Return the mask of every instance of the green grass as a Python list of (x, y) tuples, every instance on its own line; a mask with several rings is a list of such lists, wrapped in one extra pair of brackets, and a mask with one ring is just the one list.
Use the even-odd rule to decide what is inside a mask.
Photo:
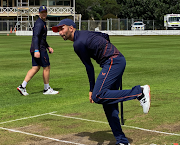
[[(26, 36), (11, 36), (0, 36), (0, 60), (1, 64), (0, 75), (0, 122), (2, 122), (50, 112), (57, 111), (57, 114), (74, 116), (75, 117), (107, 122), (101, 105), (95, 104), (90, 104), (88, 98), (89, 84), (85, 68), (73, 50), (73, 43), (69, 41), (64, 41), (61, 37), (55, 36), (48, 36), (47, 40), (50, 46), (54, 49), (54, 53), (49, 55), (51, 66), (50, 83), (51, 87), (61, 92), (57, 95), (42, 95), (43, 86), (42, 69), (38, 72), (28, 84), (27, 89), (29, 96), (21, 96), (16, 89), (22, 82), (27, 72), (31, 67), (31, 57), (29, 51), (32, 37)], [(142, 85), (149, 84), (151, 87), (151, 108), (148, 114), (144, 115), (138, 101), (135, 100), (124, 102), (124, 111), (125, 125), (180, 134), (180, 121), (179, 117), (180, 109), (180, 83), (179, 79), (180, 65), (180, 53), (179, 49), (180, 43), (180, 36), (132, 36), (128, 37), (124, 36), (111, 36), (111, 42), (122, 52), (126, 59), (127, 63), (126, 69), (123, 76), (123, 89), (129, 89), (136, 85)], [(0, 124), (0, 127), (13, 128), (20, 130), (21, 127), (36, 126), (42, 129), (42, 132), (25, 130), (27, 132), (52, 137), (58, 135), (65, 135), (74, 133), (80, 136), (86, 135), (97, 144), (103, 142), (104, 138), (114, 144), (114, 140), (109, 125), (70, 119), (54, 116), (47, 115), (36, 118), (18, 121), (4, 124)], [(160, 145), (165, 144), (180, 143), (180, 136), (172, 136), (141, 131), (125, 127), (122, 127), (131, 144), (137, 145), (154, 143)], [(19, 144), (28, 140), (42, 140), (37, 138), (22, 134), (17, 133), (13, 133), (0, 129), (0, 145), (14, 145)], [(92, 59), (95, 69), (96, 78), (101, 69)]]

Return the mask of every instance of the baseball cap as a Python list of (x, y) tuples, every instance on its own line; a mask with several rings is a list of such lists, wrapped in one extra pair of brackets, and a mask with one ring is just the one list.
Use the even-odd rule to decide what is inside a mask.
[(40, 5), (39, 12), (46, 11), (47, 11), (47, 10), (46, 6), (42, 5), (41, 7)]
[(65, 25), (70, 26), (74, 26), (72, 27), (76, 28), (76, 24), (72, 21), (74, 20), (68, 19), (64, 19), (62, 20), (61, 20), (59, 24), (57, 26), (53, 26), (52, 28), (53, 32), (58, 32), (58, 28), (64, 26)]

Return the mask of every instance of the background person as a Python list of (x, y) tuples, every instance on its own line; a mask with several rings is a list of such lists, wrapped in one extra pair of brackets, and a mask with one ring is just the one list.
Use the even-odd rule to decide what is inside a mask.
[(30, 50), (32, 57), (32, 67), (28, 72), (23, 82), (17, 89), (23, 96), (29, 95), (26, 90), (26, 86), (27, 84), (32, 78), (40, 69), (40, 67), (43, 67), (43, 74), (44, 86), (44, 90), (43, 94), (58, 94), (59, 92), (52, 89), (49, 85), (50, 67), (49, 57), (46, 49), (48, 49), (50, 54), (51, 53), (55, 52), (53, 50), (48, 44), (46, 40), (47, 34), (46, 20), (47, 14), (47, 8), (44, 6), (40, 6), (39, 11), (39, 17), (35, 23), (34, 25), (33, 32), (32, 41)]
[[(87, 73), (89, 80), (90, 88), (89, 95), (89, 99), (91, 103), (96, 102), (94, 103), (102, 104), (105, 113), (110, 126), (115, 137), (117, 142), (115, 143), (118, 145), (129, 145), (129, 142), (121, 128), (119, 117), (118, 102), (126, 101), (134, 99), (138, 99), (140, 102), (144, 113), (148, 113), (150, 108), (150, 88), (148, 85), (142, 86), (138, 85), (128, 90), (119, 90), (120, 84), (124, 70), (126, 65), (126, 61), (124, 57), (113, 44), (111, 44), (109, 39), (109, 35), (100, 32), (86, 31), (80, 31), (76, 30), (76, 26), (74, 22), (70, 19), (64, 19), (56, 26), (52, 27), (53, 32), (58, 32), (64, 40), (70, 40), (74, 42), (73, 46), (76, 53), (79, 57), (86, 68)], [(92, 57), (99, 64), (102, 69), (95, 83), (94, 67), (91, 62)]]

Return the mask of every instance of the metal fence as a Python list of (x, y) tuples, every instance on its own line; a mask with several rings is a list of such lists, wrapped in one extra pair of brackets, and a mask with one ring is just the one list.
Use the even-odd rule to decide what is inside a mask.
[[(108, 19), (106, 20), (84, 20), (76, 22), (75, 22), (77, 26), (77, 29), (82, 30), (88, 30), (93, 31), (96, 29), (101, 31), (105, 30), (109, 31), (110, 30), (131, 30), (131, 26), (133, 22), (138, 21), (143, 21), (146, 25), (145, 30), (162, 30), (164, 29), (163, 25), (154, 20), (146, 20), (128, 19)], [(5, 20), (4, 21), (0, 21), (0, 31), (13, 31), (16, 27), (16, 31), (27, 30), (32, 30), (33, 25), (34, 27), (34, 22), (30, 21), (29, 22), (25, 21), (22, 24), (18, 23), (16, 22), (18, 21)], [(59, 21), (51, 21), (47, 20), (47, 26), (48, 30), (51, 30), (51, 28), (59, 23)], [(21, 28), (20, 26), (21, 25)]]
[(148, 30), (163, 30), (164, 28), (164, 26), (156, 21), (154, 20), (146, 20), (130, 19), (108, 19), (106, 20), (82, 20), (80, 24), (81, 25), (79, 28), (79, 22), (76, 22), (76, 26), (77, 25), (79, 29), (84, 30), (89, 30), (94, 31), (92, 30), (99, 29), (101, 31), (105, 30), (109, 31), (110, 30), (131, 30), (131, 25), (136, 21), (142, 21), (145, 25), (145, 29)]

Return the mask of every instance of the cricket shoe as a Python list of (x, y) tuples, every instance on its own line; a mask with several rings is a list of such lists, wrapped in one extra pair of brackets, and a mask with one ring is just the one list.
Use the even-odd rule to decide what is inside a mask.
[(143, 85), (145, 86), (141, 86), (142, 90), (142, 95), (138, 97), (138, 101), (139, 99), (141, 106), (143, 107), (143, 111), (146, 115), (149, 111), (150, 107), (150, 99), (151, 101), (150, 92), (150, 86), (148, 85)]
[(117, 143), (119, 144), (115, 144), (118, 145), (130, 145), (130, 143)]
[(26, 90), (26, 88), (23, 88), (21, 84), (18, 88), (17, 86), (17, 89), (21, 94), (25, 96), (29, 95)]
[(45, 95), (54, 94), (58, 94), (60, 92), (58, 91), (53, 90), (50, 86), (47, 90), (44, 90), (43, 94)]

